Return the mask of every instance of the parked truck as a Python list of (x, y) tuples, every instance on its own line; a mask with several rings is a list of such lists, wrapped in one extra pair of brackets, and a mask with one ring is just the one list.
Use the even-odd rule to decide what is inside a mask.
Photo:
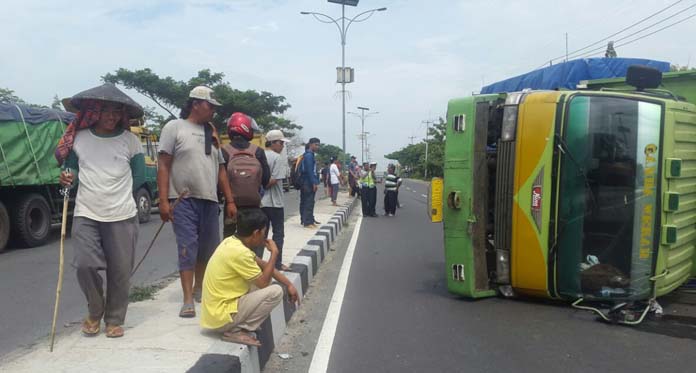
[(599, 311), (603, 317), (624, 323), (639, 322), (657, 297), (670, 293), (696, 274), (696, 105), (683, 100), (680, 94), (659, 89), (661, 72), (632, 65), (623, 84), (632, 86), (630, 90), (527, 90), (520, 92), (485, 94), (449, 100), (448, 104), (444, 172), (443, 188), (431, 190), (431, 196), (441, 196), (441, 205), (431, 205), (434, 214), (441, 209), (444, 229), (447, 287), (450, 292), (470, 298), (517, 295), (566, 300), (581, 308), (584, 303), (607, 305), (609, 312)]
[[(10, 240), (14, 246), (33, 247), (46, 243), (52, 224), (60, 223), (63, 199), (58, 182), (60, 168), (54, 156), (56, 146), (68, 123), (74, 118), (74, 114), (59, 110), (33, 107), (19, 104), (0, 103), (0, 251), (5, 249)], [(140, 136), (143, 141), (146, 160), (145, 183), (135, 188), (134, 197), (137, 201), (139, 218), (141, 222), (149, 221), (151, 204), (157, 200), (156, 173), (156, 164), (152, 157), (157, 155), (151, 135), (148, 131), (135, 127), (134, 132)], [(74, 198), (79, 185), (71, 190), (70, 211), (72, 211)]]

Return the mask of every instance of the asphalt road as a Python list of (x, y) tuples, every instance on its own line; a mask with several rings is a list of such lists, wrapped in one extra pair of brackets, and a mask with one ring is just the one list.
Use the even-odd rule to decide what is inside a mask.
[[(532, 372), (561, 370), (575, 372), (599, 371), (608, 372), (692, 371), (696, 363), (696, 343), (693, 332), (679, 334), (682, 338), (669, 337), (660, 329), (622, 327), (600, 323), (588, 312), (573, 309), (566, 304), (494, 298), (472, 301), (450, 295), (445, 288), (442, 225), (429, 223), (426, 214), (426, 184), (407, 181), (399, 195), (403, 208), (397, 211), (396, 217), (364, 218), (357, 243), (327, 371), (332, 372), (461, 372), (499, 371)], [(383, 208), (379, 200), (378, 212)]]
[[(15, 350), (30, 346), (49, 334), (51, 326), (58, 273), (60, 228), (56, 228), (52, 233), (51, 240), (46, 245), (29, 249), (8, 249), (0, 255), (0, 300), (0, 359)], [(168, 276), (177, 272), (176, 244), (171, 225), (167, 224), (163, 229), (148, 256), (134, 276), (133, 285), (145, 285), (155, 283)], [(66, 323), (79, 322), (86, 315), (86, 303), (77, 283), (74, 270), (70, 264), (72, 257), (72, 242), (68, 237), (65, 247), (65, 270), (57, 328), (58, 334)], [(154, 213), (150, 221), (140, 226), (136, 262), (141, 258), (161, 223), (158, 215)], [(299, 193), (292, 189), (286, 193), (286, 218), (298, 214), (299, 204)]]

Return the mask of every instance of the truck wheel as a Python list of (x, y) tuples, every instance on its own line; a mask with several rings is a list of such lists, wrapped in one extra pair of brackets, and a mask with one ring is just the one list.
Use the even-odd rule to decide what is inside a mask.
[(137, 191), (135, 196), (136, 204), (138, 212), (138, 218), (140, 223), (145, 223), (149, 221), (151, 217), (151, 198), (149, 192), (144, 188), (142, 188)]
[(12, 219), (15, 236), (21, 246), (28, 247), (33, 247), (41, 245), (45, 243), (49, 234), (51, 218), (49, 206), (44, 197), (38, 194), (33, 193), (31, 194), (22, 195), (12, 212)]
[(6, 247), (9, 238), (10, 230), (10, 219), (4, 204), (0, 201), (0, 252), (2, 252)]

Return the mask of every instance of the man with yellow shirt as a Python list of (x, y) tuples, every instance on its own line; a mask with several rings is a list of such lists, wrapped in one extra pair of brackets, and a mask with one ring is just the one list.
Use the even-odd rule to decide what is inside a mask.
[[(274, 267), (278, 253), (278, 249), (273, 240), (266, 239), (266, 230), (267, 218), (261, 209), (256, 208), (238, 211), (236, 234), (226, 239), (217, 247), (206, 268), (203, 284), (201, 328), (223, 332), (223, 340), (253, 346), (261, 346), (260, 342), (250, 333), (256, 330), (270, 314), (274, 307), (282, 301), (283, 290), (280, 285), (271, 283), (273, 278), (287, 287), (290, 302), (299, 303), (297, 291), (290, 281)], [(252, 249), (264, 246), (272, 253), (268, 262), (256, 257)]]

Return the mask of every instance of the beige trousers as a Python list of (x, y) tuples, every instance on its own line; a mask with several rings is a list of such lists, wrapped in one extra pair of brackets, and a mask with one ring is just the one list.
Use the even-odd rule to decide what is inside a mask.
[(220, 329), (224, 332), (237, 332), (241, 330), (252, 331), (257, 330), (262, 323), (270, 314), (274, 307), (282, 301), (283, 297), (283, 290), (281, 286), (277, 284), (272, 284), (262, 289), (252, 286), (247, 294), (238, 299), (237, 313), (232, 313), (231, 317), (233, 321)]

